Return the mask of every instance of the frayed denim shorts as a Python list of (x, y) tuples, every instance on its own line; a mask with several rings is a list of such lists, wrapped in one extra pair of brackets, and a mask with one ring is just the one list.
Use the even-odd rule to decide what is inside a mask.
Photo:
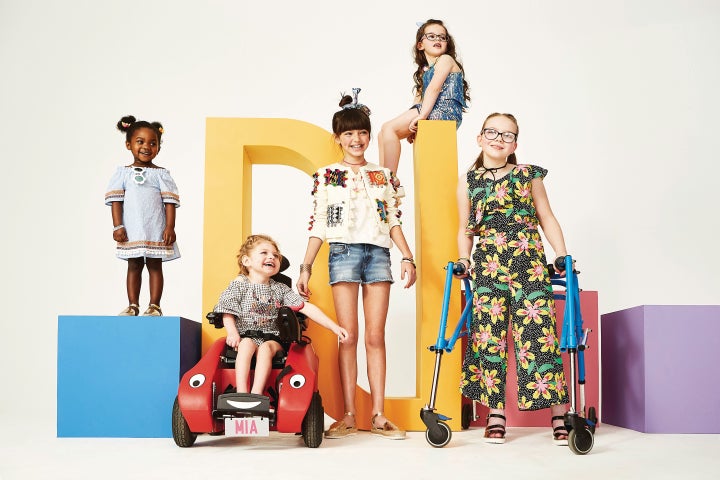
[(348, 282), (364, 284), (383, 282), (393, 282), (389, 249), (370, 244), (359, 244), (331, 243), (329, 247), (329, 271), (330, 285), (342, 282)]

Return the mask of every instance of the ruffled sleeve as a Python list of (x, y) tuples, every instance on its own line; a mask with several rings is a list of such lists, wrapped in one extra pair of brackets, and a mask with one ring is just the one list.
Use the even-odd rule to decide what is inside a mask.
[(242, 313), (242, 308), (241, 301), (246, 296), (249, 285), (248, 278), (240, 274), (236, 279), (235, 278), (221, 295), (213, 311), (217, 313), (228, 313), (240, 317)]
[(105, 193), (105, 204), (109, 206), (114, 202), (123, 202), (125, 194), (125, 181), (127, 177), (125, 173), (125, 167), (118, 167), (111, 178)]
[(164, 204), (165, 203), (170, 203), (175, 204), (176, 208), (180, 208), (180, 202), (178, 189), (170, 173), (167, 169), (160, 169), (159, 172), (158, 178), (160, 189), (160, 193)]
[(309, 236), (318, 238), (325, 241), (326, 237), (327, 213), (328, 198), (327, 197), (327, 187), (326, 182), (322, 181), (324, 173), (324, 168), (317, 170), (313, 176), (313, 187), (311, 193), (313, 197), (313, 213), (310, 218), (309, 227)]
[(532, 179), (539, 178), (543, 179), (547, 174), (548, 170), (542, 167), (534, 165), (528, 165), (528, 166), (530, 170), (530, 178)]

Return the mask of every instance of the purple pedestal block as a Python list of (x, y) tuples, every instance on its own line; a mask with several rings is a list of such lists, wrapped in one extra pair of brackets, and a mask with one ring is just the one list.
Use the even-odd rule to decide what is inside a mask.
[(602, 401), (602, 422), (648, 433), (720, 433), (720, 385), (717, 381), (716, 357), (720, 347), (720, 306), (645, 305), (601, 315)]

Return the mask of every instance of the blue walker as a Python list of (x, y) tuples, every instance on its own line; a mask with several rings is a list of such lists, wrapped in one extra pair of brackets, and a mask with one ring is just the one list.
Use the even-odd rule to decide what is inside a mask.
[[(577, 275), (578, 271), (574, 270), (572, 257), (569, 255), (555, 259), (555, 265), (558, 270), (567, 272), (564, 277), (555, 274), (551, 276), (551, 283), (564, 289), (554, 292), (554, 298), (565, 300), (565, 304), (562, 333), (560, 340), (560, 351), (568, 354), (570, 362), (570, 379), (568, 383), (570, 390), (569, 409), (565, 416), (564, 422), (568, 433), (568, 443), (570, 450), (579, 455), (587, 454), (594, 446), (594, 433), (597, 420), (595, 408), (591, 406), (586, 412), (584, 391), (585, 377), (584, 353), (590, 329), (583, 330)], [(436, 412), (435, 404), (442, 354), (452, 352), (458, 339), (467, 337), (471, 322), (472, 292), (469, 278), (462, 278), (465, 294), (465, 306), (453, 333), (448, 340), (445, 336), (453, 276), (465, 273), (465, 264), (449, 262), (445, 268), (447, 272), (437, 343), (427, 348), (436, 355), (432, 386), (429, 403), (420, 410), (420, 418), (427, 427), (425, 436), (428, 443), (434, 447), (443, 447), (449, 443), (452, 432), (446, 421), (452, 418)], [(475, 413), (475, 402), (462, 406), (462, 428), (467, 430), (471, 421), (477, 419)], [(579, 400), (575, 391), (579, 389)], [(554, 270), (549, 266), (549, 271)]]

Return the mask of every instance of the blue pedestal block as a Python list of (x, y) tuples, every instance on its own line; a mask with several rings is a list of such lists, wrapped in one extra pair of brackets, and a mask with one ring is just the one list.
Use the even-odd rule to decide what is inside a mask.
[(201, 348), (201, 324), (181, 317), (58, 316), (57, 408), (57, 437), (102, 437), (171, 438), (171, 412), (181, 376), (199, 360)]

